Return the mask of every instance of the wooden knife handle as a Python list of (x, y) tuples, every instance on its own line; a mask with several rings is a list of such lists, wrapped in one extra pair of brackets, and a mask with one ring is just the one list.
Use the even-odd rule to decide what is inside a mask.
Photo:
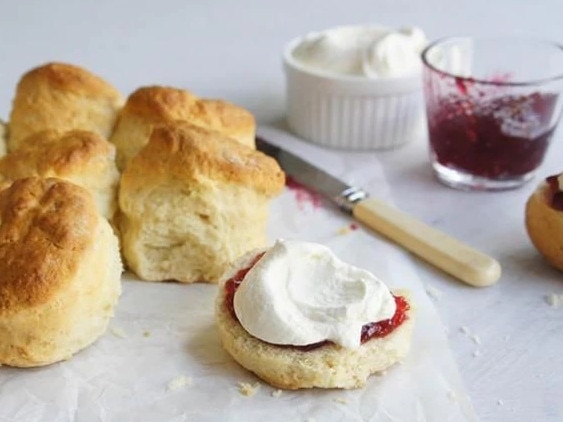
[(358, 220), (377, 232), (382, 234), (421, 258), (460, 280), (473, 286), (482, 287), (494, 284), (499, 278), (501, 274), (501, 267), (496, 260), (442, 232), (387, 204), (382, 201), (372, 198), (368, 198), (357, 203), (353, 209), (353, 216)]

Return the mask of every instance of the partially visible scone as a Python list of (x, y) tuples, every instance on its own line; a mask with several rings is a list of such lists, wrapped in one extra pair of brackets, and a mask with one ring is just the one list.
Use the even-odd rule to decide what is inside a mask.
[(107, 220), (99, 215), (90, 194), (86, 190), (71, 183), (57, 179), (26, 178), (15, 181), (9, 188), (0, 192), (0, 364), (21, 367), (41, 366), (67, 359), (99, 338), (106, 329), (121, 291), (120, 277), (122, 270), (117, 240)]
[(10, 117), (9, 126), (8, 151), (16, 150), (26, 138), (33, 133), (47, 129), (54, 129), (60, 131), (65, 131), (76, 129), (93, 131), (107, 139), (112, 132), (118, 112), (123, 104), (123, 99), (120, 93), (112, 86), (101, 78), (80, 67), (62, 63), (49, 63), (33, 69), (23, 75), (17, 86)]
[(126, 265), (142, 279), (153, 281), (175, 280), (188, 283), (200, 281), (216, 282), (229, 262), (251, 249), (266, 244), (266, 227), (271, 199), (284, 188), (284, 174), (274, 159), (219, 133), (182, 122), (178, 122), (155, 128), (148, 143), (131, 161), (123, 172), (119, 190), (119, 226)]
[(27, 137), (19, 148), (0, 159), (0, 177), (11, 180), (34, 176), (45, 178), (56, 177), (70, 181), (87, 189), (93, 196), (99, 211), (104, 217), (111, 219), (116, 209), (116, 195), (120, 176), (115, 163), (115, 147), (96, 133), (78, 130), (74, 130), (62, 133), (55, 130), (45, 130), (34, 134)]
[(156, 86), (149, 86), (138, 89), (129, 96), (120, 115), (114, 133), (109, 140), (116, 145), (118, 152), (118, 168), (123, 169), (128, 161), (136, 155), (143, 146), (147, 143), (153, 127), (159, 124), (180, 120), (185, 121), (197, 126), (215, 130), (253, 148), (255, 144), (255, 121), (252, 114), (240, 107), (222, 100), (201, 99), (185, 90), (170, 87)]
[(0, 157), (2, 157), (6, 154), (7, 148), (6, 144), (7, 140), (7, 128), (6, 124), (2, 121), (0, 121)]
[[(344, 347), (331, 341), (324, 340), (301, 346), (286, 344), (279, 345), (264, 341), (250, 334), (241, 324), (236, 310), (235, 297), (240, 285), (254, 266), (258, 266), (267, 249), (252, 251), (235, 261), (219, 282), (215, 306), (215, 318), (218, 331), (224, 348), (238, 363), (274, 387), (286, 389), (327, 388), (353, 389), (363, 387), (371, 375), (385, 370), (404, 359), (410, 350), (414, 319), (409, 299), (404, 292), (396, 291), (393, 296), (397, 305), (391, 318), (361, 327), (361, 345), (356, 348)], [(310, 307), (315, 296), (328, 307), (328, 321), (334, 320), (333, 324), (343, 324), (338, 319), (350, 311), (343, 312), (340, 299), (335, 300), (332, 294), (328, 294), (325, 283), (332, 283), (322, 277), (311, 280), (319, 289), (313, 292), (297, 288), (288, 289), (293, 300), (301, 294), (305, 295), (299, 305), (299, 309)], [(248, 305), (256, 309), (244, 308), (245, 313), (255, 314), (258, 319), (255, 324), (266, 330), (274, 324), (265, 316), (269, 310), (278, 307), (280, 303), (270, 302), (267, 297), (257, 297)], [(311, 327), (304, 328), (300, 315), (290, 311), (296, 303), (286, 303), (283, 310), (292, 318), (286, 318), (287, 325), (303, 332), (311, 331)], [(293, 271), (299, 271), (300, 263), (296, 263), (290, 268), (268, 268), (269, 276), (290, 277)], [(315, 321), (322, 321), (323, 315), (321, 310), (314, 308), (312, 316)], [(347, 284), (352, 287), (348, 293), (354, 295), (355, 282), (351, 280)], [(272, 294), (282, 297), (285, 293), (271, 289)], [(325, 273), (321, 270), (311, 272), (310, 277)], [(325, 257), (315, 256), (319, 263), (325, 262)], [(305, 280), (300, 276), (297, 285)], [(278, 335), (280, 329), (271, 328)]]
[(559, 179), (563, 179), (563, 175), (555, 175), (549, 177), (539, 185), (529, 198), (526, 204), (525, 211), (525, 223), (528, 235), (536, 248), (544, 257), (549, 263), (563, 271), (563, 192), (559, 183)]

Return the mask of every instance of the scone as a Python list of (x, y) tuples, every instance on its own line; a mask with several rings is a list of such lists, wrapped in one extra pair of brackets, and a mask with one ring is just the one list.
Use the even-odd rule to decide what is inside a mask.
[(7, 133), (7, 127), (5, 123), (6, 122), (0, 121), (0, 157), (2, 157), (6, 155), (7, 149), (6, 143)]
[(405, 358), (410, 348), (414, 320), (410, 302), (404, 293), (389, 291), (385, 286), (371, 287), (370, 273), (344, 264), (319, 245), (295, 241), (282, 241), (269, 248), (250, 252), (233, 263), (220, 282), (215, 307), (215, 318), (223, 347), (239, 364), (275, 387), (284, 389), (333, 388), (353, 389), (364, 386), (370, 375), (383, 371)]
[(107, 220), (100, 216), (96, 209), (91, 196), (85, 189), (59, 179), (26, 178), (18, 180), (0, 194), (0, 364), (21, 367), (41, 366), (67, 359), (99, 338), (105, 331), (121, 291), (120, 277), (122, 270), (117, 240)]
[(253, 115), (244, 109), (233, 104), (221, 100), (201, 99), (185, 90), (169, 87), (157, 86), (141, 87), (129, 96), (123, 109), (120, 114), (115, 130), (109, 141), (116, 145), (118, 152), (118, 168), (123, 169), (127, 163), (148, 141), (152, 128), (159, 124), (180, 120), (202, 127), (215, 130), (248, 146), (255, 147), (255, 121)]
[(56, 177), (70, 181), (87, 189), (93, 196), (99, 212), (108, 219), (112, 218), (117, 207), (116, 195), (120, 176), (115, 163), (115, 147), (96, 133), (78, 130), (74, 130), (62, 133), (54, 130), (45, 130), (34, 134), (27, 137), (19, 148), (0, 159), (0, 177), (11, 180), (34, 176), (45, 178)]
[(148, 143), (131, 161), (123, 172), (119, 189), (119, 216), (118, 220), (123, 255), (127, 266), (143, 280), (154, 281), (174, 280), (187, 283), (196, 282), (216, 282), (229, 262), (251, 249), (266, 244), (266, 227), (270, 202), (284, 187), (284, 175), (275, 160), (253, 149), (213, 131), (182, 122), (177, 122), (155, 128)]
[(120, 93), (112, 86), (101, 78), (80, 67), (62, 63), (49, 63), (31, 70), (22, 76), (17, 86), (10, 116), (9, 125), (8, 151), (13, 151), (19, 147), (25, 138), (36, 132), (48, 129), (54, 129), (62, 132), (74, 129), (86, 130), (94, 132), (108, 139), (113, 129), (118, 112), (123, 104), (123, 99)]
[(539, 185), (529, 198), (526, 204), (525, 211), (525, 223), (528, 235), (536, 249), (542, 254), (549, 263), (563, 271), (563, 175), (554, 175), (549, 177)]

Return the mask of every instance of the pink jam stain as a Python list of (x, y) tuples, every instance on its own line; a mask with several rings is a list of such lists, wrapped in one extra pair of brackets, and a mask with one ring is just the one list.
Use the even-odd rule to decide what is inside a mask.
[(292, 192), (300, 210), (304, 210), (308, 206), (315, 210), (321, 207), (322, 201), (321, 196), (313, 192), (312, 192), (289, 176), (286, 176), (286, 185), (288, 189)]
[(360, 227), (355, 223), (351, 223), (349, 226), (350, 230), (352, 230), (353, 231), (358, 229)]

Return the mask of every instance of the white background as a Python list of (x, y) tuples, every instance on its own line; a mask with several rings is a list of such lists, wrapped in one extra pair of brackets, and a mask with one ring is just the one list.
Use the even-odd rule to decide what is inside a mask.
[[(225, 98), (251, 109), (261, 125), (277, 124), (284, 116), (284, 84), (280, 55), (284, 42), (310, 30), (351, 23), (372, 23), (392, 26), (417, 25), (425, 30), (429, 38), (465, 34), (481, 35), (504, 34), (531, 35), (563, 43), (563, 1), (500, 0), (494, 1), (436, 0), (302, 1), (108, 1), (36, 1), (3, 1), (0, 16), (1, 63), (0, 68), (0, 117), (7, 118), (15, 85), (23, 72), (43, 62), (56, 60), (79, 64), (104, 77), (126, 94), (142, 84), (166, 84), (187, 88), (202, 96)], [(503, 265), (503, 276), (497, 286), (481, 290), (467, 287), (416, 261), (423, 283), (440, 289), (444, 296), (435, 304), (449, 331), (449, 340), (468, 392), (482, 421), (563, 421), (563, 307), (553, 308), (546, 304), (544, 296), (550, 293), (563, 293), (563, 275), (545, 264), (532, 247), (525, 233), (523, 215), (525, 201), (541, 178), (563, 170), (563, 133), (559, 131), (536, 180), (519, 190), (501, 193), (476, 193), (458, 192), (439, 185), (429, 170), (425, 139), (419, 139), (398, 150), (363, 155), (361, 160), (372, 159), (383, 167), (392, 198), (401, 208), (495, 256)], [(480, 346), (458, 330), (462, 325), (481, 338)]]

